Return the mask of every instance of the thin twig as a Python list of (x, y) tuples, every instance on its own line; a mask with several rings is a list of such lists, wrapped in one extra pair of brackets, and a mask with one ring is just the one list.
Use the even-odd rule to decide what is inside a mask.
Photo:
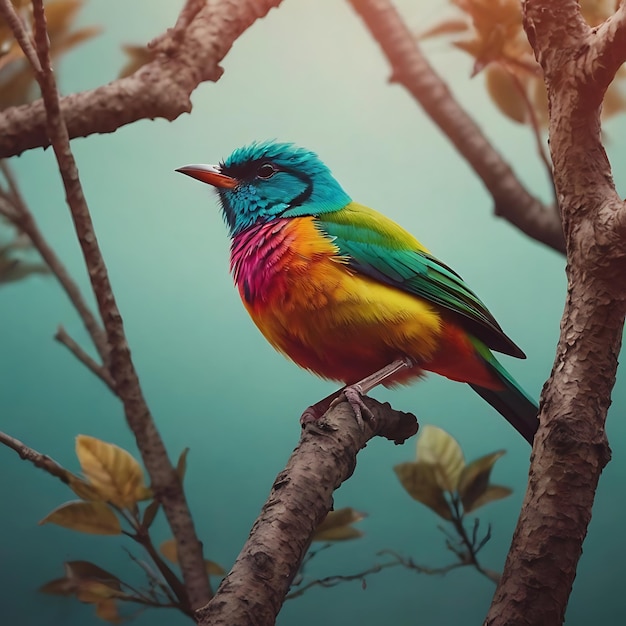
[(13, 215), (5, 214), (14, 225), (28, 236), (34, 247), (55, 276), (79, 315), (103, 363), (108, 363), (109, 353), (107, 338), (102, 327), (86, 302), (77, 283), (73, 280), (65, 266), (48, 242), (41, 231), (21, 192), (11, 169), (5, 160), (0, 160), (0, 168), (9, 186), (9, 195), (4, 195), (12, 200)]
[[(106, 267), (95, 234), (92, 221), (83, 192), (74, 158), (69, 145), (69, 136), (60, 108), (59, 95), (50, 63), (45, 13), (42, 0), (33, 0), (35, 40), (41, 71), (36, 73), (46, 110), (47, 132), (58, 163), (73, 221), (85, 260), (110, 347), (110, 370), (118, 395), (123, 403), (127, 420), (134, 434), (156, 496), (160, 501), (177, 542), (178, 552), (190, 608), (197, 608), (206, 604), (211, 596), (209, 581), (205, 570), (201, 544), (196, 534), (180, 481), (171, 463), (143, 395), (131, 357), (124, 331), (122, 319), (109, 280)], [(15, 12), (9, 0), (0, 0), (0, 11), (14, 28), (17, 41), (24, 41), (25, 34), (22, 22), (9, 19)]]
[(63, 345), (82, 363), (93, 373), (105, 383), (113, 393), (116, 393), (115, 385), (114, 381), (106, 368), (99, 364), (88, 354), (81, 347), (67, 332), (63, 326), (59, 326), (54, 337), (57, 341)]
[(27, 460), (37, 467), (68, 484), (70, 473), (54, 460), (46, 455), (42, 454), (31, 448), (19, 440), (3, 432), (0, 432), (0, 443), (14, 450), (23, 460)]
[(518, 93), (522, 99), (527, 112), (529, 121), (532, 129), (538, 154), (543, 164), (551, 187), (553, 191), (554, 203), (555, 208), (557, 200), (552, 170), (552, 164), (546, 149), (542, 136), (542, 131), (533, 105), (523, 84), (515, 72), (508, 71), (508, 75), (512, 79)]
[(385, 54), (392, 68), (392, 80), (403, 85), (445, 134), (471, 166), (493, 197), (495, 214), (504, 218), (530, 237), (562, 253), (566, 250), (560, 219), (552, 207), (548, 207), (531, 195), (518, 179), (508, 164), (495, 149), (475, 122), (456, 100), (446, 84), (435, 71), (422, 53), (418, 43), (395, 8), (389, 0), (348, 0), (354, 9), (361, 17)]

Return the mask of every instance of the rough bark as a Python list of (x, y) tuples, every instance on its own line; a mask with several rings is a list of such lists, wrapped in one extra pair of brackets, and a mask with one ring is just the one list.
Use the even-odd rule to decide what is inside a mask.
[[(266, 15), (271, 8), (279, 5), (282, 0), (189, 0), (176, 25), (150, 43), (156, 58), (129, 77), (119, 79), (90, 91), (72, 94), (61, 99), (61, 109), (71, 139), (97, 133), (113, 132), (122, 126), (143, 119), (164, 118), (171, 121), (183, 113), (191, 111), (190, 93), (203, 81), (217, 81), (223, 72), (219, 64), (239, 36), (258, 19)], [(0, 159), (17, 155), (29, 149), (51, 145), (46, 130), (46, 117), (43, 101), (39, 100), (31, 104), (10, 108), (0, 113)]]
[(540, 428), (535, 439), (528, 488), (505, 568), (486, 621), (488, 625), (562, 623), (590, 518), (595, 491), (602, 470), (611, 456), (604, 428), (614, 383), (626, 309), (626, 207), (615, 191), (608, 160), (600, 140), (600, 113), (602, 98), (618, 67), (626, 60), (624, 4), (614, 18), (592, 30), (582, 18), (576, 0), (527, 0), (524, 4), (524, 26), (543, 70), (550, 101), (550, 142), (555, 184), (562, 215), (566, 242), (568, 291), (555, 363), (541, 399)]
[(417, 41), (389, 0), (349, 0), (354, 9), (362, 18), (389, 61), (393, 71), (392, 80), (403, 85), (444, 133), (477, 174), (494, 199), (494, 214), (502, 217), (532, 238), (560, 252), (564, 252), (564, 241), (560, 219), (555, 207), (546, 205), (531, 195), (518, 179), (510, 166), (491, 144), (477, 124), (456, 100), (446, 84), (433, 69), (421, 51)]
[(195, 614), (200, 626), (269, 626), (273, 624), (310, 543), (313, 532), (332, 506), (332, 494), (354, 471), (357, 454), (375, 434), (383, 436), (397, 443), (402, 443), (417, 432), (417, 423), (413, 415), (394, 411), (388, 404), (382, 405), (369, 397), (364, 399), (374, 414), (375, 420), (360, 428), (349, 405), (345, 401), (332, 408), (318, 421), (307, 424), (300, 441), (282, 472), (277, 476), (268, 499), (254, 525), (248, 539), (228, 576), (223, 580), (211, 602)]

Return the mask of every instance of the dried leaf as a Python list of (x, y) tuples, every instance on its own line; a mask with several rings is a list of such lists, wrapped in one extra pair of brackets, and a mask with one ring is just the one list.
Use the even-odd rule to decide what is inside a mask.
[(70, 596), (74, 594), (75, 588), (74, 583), (66, 578), (58, 578), (60, 579), (55, 579), (39, 587), (39, 591), (43, 593), (54, 595)]
[(416, 500), (429, 507), (438, 515), (444, 519), (451, 520), (451, 512), (437, 477), (435, 466), (421, 461), (403, 463), (395, 466), (394, 470), (405, 490)]
[(121, 528), (119, 520), (113, 511), (104, 502), (94, 502), (73, 501), (61, 505), (39, 522), (39, 524), (52, 523), (81, 532), (105, 535), (114, 535), (121, 534)]
[(467, 514), (477, 509), (490, 502), (508, 497), (514, 491), (507, 487), (495, 485), (489, 485), (487, 489), (469, 507), (464, 509)]
[(76, 475), (69, 474), (68, 479), (68, 485), (74, 492), (77, 495), (83, 500), (90, 501), (102, 501), (102, 498), (97, 489)]
[(47, 265), (40, 263), (31, 263), (14, 258), (4, 256), (0, 256), (0, 284), (16, 282), (35, 274), (50, 274), (50, 270)]
[(226, 574), (226, 570), (221, 566), (215, 562), (205, 559), (204, 564), (205, 562), (205, 569), (209, 575), (223, 576)]
[(164, 557), (173, 563), (178, 564), (177, 548), (175, 539), (172, 538), (165, 541), (160, 544), (159, 550)]
[(347, 525), (360, 521), (367, 516), (363, 513), (357, 511), (351, 507), (345, 507), (334, 511), (330, 511), (322, 522), (316, 527), (316, 532), (322, 532), (332, 528), (335, 528)]
[(519, 88), (516, 84), (516, 80), (509, 69), (498, 63), (492, 63), (486, 70), (486, 85), (489, 95), (500, 111), (510, 119), (518, 123), (522, 124), (526, 122), (528, 113), (525, 101), (520, 93)]
[(89, 436), (79, 435), (76, 439), (76, 451), (82, 470), (89, 482), (98, 492), (104, 501), (108, 501), (121, 508), (129, 508), (135, 505), (138, 501), (146, 498), (147, 487), (144, 483), (143, 472), (139, 464), (128, 452), (117, 446)]
[(84, 580), (95, 580), (106, 584), (113, 589), (121, 592), (121, 580), (117, 577), (109, 572), (91, 562), (82, 560), (69, 561), (64, 564), (66, 576), (67, 579), (75, 581)]
[(144, 512), (142, 523), (142, 527), (145, 529), (149, 529), (153, 522), (157, 514), (160, 507), (160, 503), (155, 499), (147, 506)]
[(189, 452), (189, 448), (187, 446), (181, 453), (178, 460), (177, 464), (176, 469), (177, 474), (181, 483), (183, 482), (187, 467), (187, 457)]
[(475, 503), (486, 491), (489, 485), (490, 474), (493, 466), (498, 459), (506, 453), (503, 449), (476, 459), (465, 467), (459, 479), (458, 490), (465, 511), (469, 511), (476, 508)]
[(128, 57), (129, 57), (127, 63), (125, 64), (120, 72), (118, 77), (121, 78), (132, 75), (134, 73), (144, 65), (150, 62), (154, 59), (154, 52), (146, 46), (129, 45), (125, 45), (121, 47)]
[(329, 512), (324, 520), (318, 525), (313, 536), (313, 541), (343, 541), (358, 538), (363, 536), (363, 532), (352, 527), (350, 525), (363, 519), (366, 515), (350, 507), (346, 507), (338, 510)]
[(362, 537), (365, 534), (360, 530), (348, 525), (329, 529), (322, 531), (316, 531), (312, 540), (317, 541), (330, 542), (343, 541), (355, 539)]
[(76, 583), (76, 596), (79, 601), (86, 603), (99, 603), (104, 600), (115, 598), (123, 597), (127, 595), (106, 583), (95, 580), (81, 580)]
[(465, 464), (462, 450), (456, 440), (443, 429), (431, 425), (427, 425), (421, 428), (421, 434), (417, 441), (417, 461), (434, 466), (437, 483), (441, 489), (451, 492), (456, 490), (459, 478)]
[(119, 614), (115, 599), (105, 599), (96, 603), (96, 613), (97, 617), (104, 621), (114, 624), (119, 624), (123, 622)]
[(423, 40), (431, 37), (454, 34), (457, 34), (468, 31), (470, 27), (466, 19), (460, 18), (449, 19), (437, 24), (418, 34), (418, 40)]

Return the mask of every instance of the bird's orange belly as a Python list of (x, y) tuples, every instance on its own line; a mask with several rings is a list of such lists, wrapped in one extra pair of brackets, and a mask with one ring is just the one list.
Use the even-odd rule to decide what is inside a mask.
[(409, 356), (417, 365), (413, 369), (400, 372), (388, 384), (405, 383), (421, 375), (424, 370), (434, 371), (450, 378), (489, 386), (491, 377), (476, 358), (473, 348), (463, 331), (444, 319), (439, 311), (422, 299), (350, 271), (346, 266), (329, 259), (310, 265), (305, 275), (290, 278), (283, 275), (283, 287), (275, 290), (269, 301), (250, 303), (241, 295), (254, 322), (272, 345), (301, 366), (323, 377), (349, 384), (364, 378), (398, 358)]

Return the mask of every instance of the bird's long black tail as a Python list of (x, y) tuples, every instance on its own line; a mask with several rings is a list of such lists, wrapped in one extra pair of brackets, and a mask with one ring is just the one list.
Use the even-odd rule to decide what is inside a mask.
[(486, 355), (482, 355), (488, 367), (504, 386), (502, 390), (494, 390), (470, 384), (473, 389), (492, 406), (532, 445), (534, 437), (538, 427), (538, 406), (524, 391), (514, 379), (490, 352)]

